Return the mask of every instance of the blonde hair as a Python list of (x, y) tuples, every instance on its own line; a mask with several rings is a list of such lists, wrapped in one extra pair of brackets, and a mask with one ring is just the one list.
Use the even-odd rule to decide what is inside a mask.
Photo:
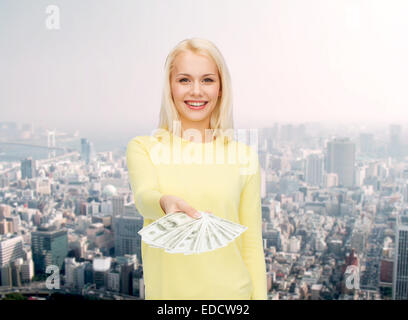
[(232, 140), (233, 125), (232, 102), (232, 92), (230, 75), (224, 59), (221, 53), (213, 43), (206, 39), (194, 38), (186, 39), (178, 43), (172, 50), (167, 57), (164, 70), (164, 84), (162, 94), (161, 108), (160, 112), (159, 129), (164, 129), (170, 132), (174, 130), (173, 121), (180, 121), (180, 119), (172, 97), (170, 82), (171, 73), (174, 67), (174, 62), (179, 53), (189, 51), (196, 54), (200, 54), (208, 57), (212, 59), (216, 65), (219, 73), (221, 95), (218, 100), (216, 106), (211, 115), (210, 122), (210, 129), (213, 129), (212, 133), (213, 137), (223, 136), (225, 144)]

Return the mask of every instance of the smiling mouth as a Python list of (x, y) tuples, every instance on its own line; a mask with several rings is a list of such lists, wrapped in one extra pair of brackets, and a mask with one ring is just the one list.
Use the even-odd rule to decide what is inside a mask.
[(185, 100), (187, 101), (183, 101), (190, 106), (197, 107), (204, 105), (208, 103), (208, 101), (195, 101)]
[(191, 109), (195, 110), (199, 110), (205, 108), (206, 104), (207, 106), (208, 101), (184, 101), (187, 106)]

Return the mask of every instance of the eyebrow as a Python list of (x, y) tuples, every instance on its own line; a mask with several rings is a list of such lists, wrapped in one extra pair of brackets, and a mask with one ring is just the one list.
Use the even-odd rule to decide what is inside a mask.
[[(180, 73), (178, 74), (177, 75), (177, 76), (181, 75), (190, 76), (192, 75), (184, 73)], [(204, 74), (203, 77), (211, 75), (215, 75), (214, 76), (217, 74), (208, 73), (210, 74)]]

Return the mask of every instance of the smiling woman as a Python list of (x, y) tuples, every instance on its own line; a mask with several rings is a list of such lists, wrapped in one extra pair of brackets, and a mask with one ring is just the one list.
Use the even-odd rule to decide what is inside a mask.
[[(211, 299), (266, 299), (266, 269), (262, 239), (262, 219), (260, 189), (260, 169), (258, 157), (251, 147), (233, 140), (231, 91), (229, 73), (223, 57), (216, 47), (209, 41), (195, 38), (182, 41), (172, 51), (167, 58), (165, 68), (165, 78), (159, 127), (155, 135), (134, 137), (129, 143), (127, 149), (127, 165), (136, 208), (144, 218), (144, 227), (169, 213), (182, 212), (194, 218), (200, 218), (200, 210), (248, 227), (243, 234), (226, 246), (212, 251), (189, 255), (167, 252), (159, 248), (149, 246), (142, 240), (142, 256), (146, 300), (178, 299), (182, 300)], [(239, 152), (228, 152), (240, 149), (251, 155), (248, 166), (255, 170), (242, 171)], [(219, 161), (195, 161), (203, 152), (206, 160), (225, 154), (234, 155)], [(185, 139), (193, 129), (195, 133), (193, 142)], [(211, 237), (203, 232), (200, 236)], [(175, 131), (181, 127), (182, 132)]]

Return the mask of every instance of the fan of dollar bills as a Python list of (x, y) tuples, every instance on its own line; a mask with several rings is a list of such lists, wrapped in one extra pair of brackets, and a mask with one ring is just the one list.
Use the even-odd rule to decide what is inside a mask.
[(182, 212), (171, 213), (166, 215), (143, 228), (138, 232), (141, 236), (143, 241), (152, 247), (162, 248), (169, 253), (184, 253), (185, 255), (194, 254), (210, 251), (226, 246), (247, 229), (247, 227), (221, 218), (207, 212), (199, 211), (201, 214), (201, 218), (195, 219)]

